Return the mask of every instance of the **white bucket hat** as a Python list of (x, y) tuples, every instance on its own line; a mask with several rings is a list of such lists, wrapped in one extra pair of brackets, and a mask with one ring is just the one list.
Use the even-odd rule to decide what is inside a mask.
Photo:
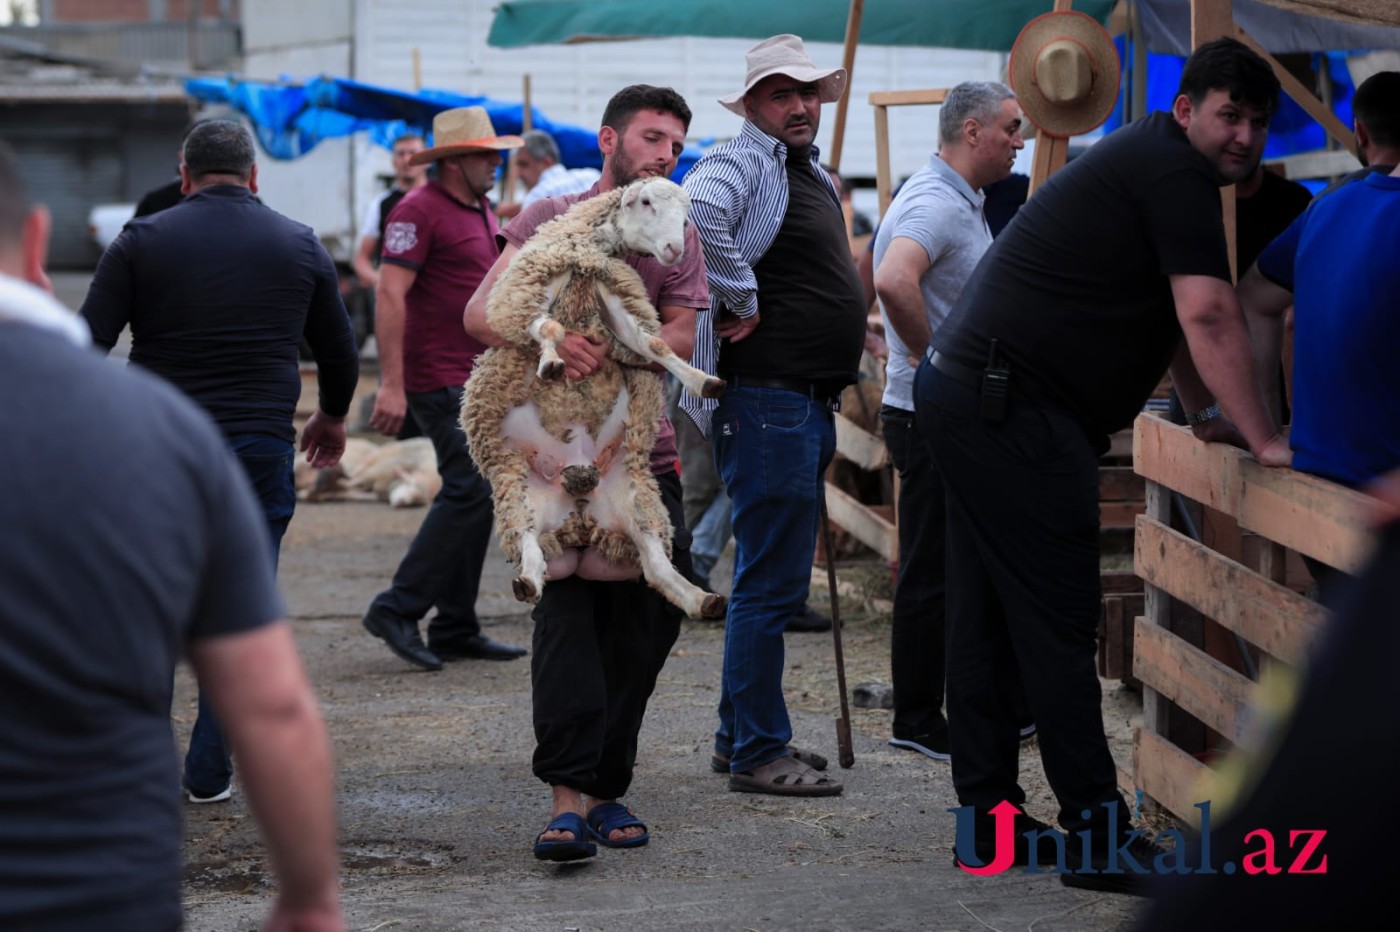
[(741, 117), (746, 116), (742, 98), (758, 83), (769, 76), (780, 74), (805, 83), (817, 83), (821, 103), (836, 102), (845, 91), (848, 77), (845, 68), (819, 69), (806, 54), (801, 37), (790, 34), (781, 34), (762, 41), (746, 53), (747, 74), (743, 90), (721, 98), (717, 101), (727, 109)]

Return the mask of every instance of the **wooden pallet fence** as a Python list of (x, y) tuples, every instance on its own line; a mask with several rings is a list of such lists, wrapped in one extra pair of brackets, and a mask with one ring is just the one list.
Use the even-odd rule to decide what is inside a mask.
[[(1132, 672), (1143, 686), (1144, 722), (1134, 742), (1134, 780), (1147, 796), (1189, 823), (1199, 816), (1194, 793), (1204, 766), (1170, 740), (1166, 732), (1168, 701), (1230, 740), (1238, 738), (1255, 685), (1245, 676), (1170, 632), (1170, 600), (1177, 599), (1239, 635), (1273, 661), (1298, 664), (1326, 617), (1320, 606), (1281, 584), (1285, 547), (1353, 573), (1364, 561), (1374, 540), (1363, 522), (1364, 495), (1292, 470), (1263, 468), (1250, 455), (1226, 445), (1201, 443), (1187, 429), (1146, 413), (1134, 425), (1134, 471), (1145, 480), (1145, 513), (1136, 518), (1134, 569), (1145, 585), (1143, 613), (1133, 625)], [(1171, 528), (1171, 492), (1176, 491), (1236, 519), (1242, 529), (1265, 538), (1258, 567), (1245, 566)]]

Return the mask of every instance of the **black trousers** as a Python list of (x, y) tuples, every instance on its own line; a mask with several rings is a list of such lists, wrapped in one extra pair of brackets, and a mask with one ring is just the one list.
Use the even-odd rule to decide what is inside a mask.
[[(533, 615), (532, 674), (533, 721), (537, 743), (532, 770), (545, 784), (567, 786), (599, 799), (622, 798), (631, 783), (643, 717), (658, 676), (679, 634), (683, 614), (643, 581), (604, 582), (570, 578), (548, 581)], [(672, 472), (656, 478), (673, 527), (673, 562), (684, 576), (690, 574), (689, 535), (684, 526), (679, 478)]]
[(481, 632), (475, 607), (494, 517), (490, 485), (474, 465), (459, 419), (462, 387), (406, 395), (410, 414), (433, 444), (443, 483), (397, 571), (390, 589), (377, 596), (371, 609), (418, 622), (435, 606), (436, 613), (428, 625), (428, 645), (445, 645)]
[(894, 693), (893, 737), (904, 741), (948, 731), (943, 712), (945, 681), (945, 548), (946, 511), (943, 481), (922, 434), (916, 430), (914, 413), (885, 405), (881, 410), (883, 436), (900, 481), (898, 504), (899, 564), (893, 604), (891, 670)]
[(1058, 820), (1066, 831), (1103, 827), (1109, 805), (1116, 808), (1120, 830), (1127, 830), (1129, 813), (1116, 786), (1116, 769), (1105, 738), (1095, 660), (1100, 598), (1097, 458), (1088, 437), (1071, 416), (1013, 401), (1004, 424), (992, 424), (979, 417), (979, 393), (949, 378), (925, 361), (915, 378), (919, 422), (945, 483), (948, 511), (948, 708), (953, 779), (960, 803), (985, 811), (1004, 799), (1021, 806), (1026, 796), (1018, 783), (1017, 678), (1019, 674), (1037, 726), (1045, 774), (1060, 804)]

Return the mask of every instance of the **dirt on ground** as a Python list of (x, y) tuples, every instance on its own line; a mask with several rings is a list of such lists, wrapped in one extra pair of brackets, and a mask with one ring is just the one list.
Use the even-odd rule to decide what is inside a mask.
[[(788, 634), (786, 688), (797, 744), (826, 753), (847, 788), (840, 797), (802, 800), (731, 793), (709, 766), (724, 633), (720, 624), (687, 622), (662, 674), (643, 729), (636, 778), (626, 801), (651, 827), (651, 843), (634, 851), (601, 849), (597, 858), (560, 867), (534, 860), (530, 846), (548, 818), (549, 791), (531, 775), (529, 660), (455, 662), (439, 673), (420, 672), (395, 657), (359, 626), (363, 610), (388, 581), (424, 513), (369, 503), (301, 504), (284, 543), (280, 574), (300, 648), (321, 700), (336, 749), (344, 898), (349, 926), (362, 932), (395, 930), (849, 929), (982, 929), (1091, 930), (1124, 928), (1140, 903), (1130, 898), (1067, 889), (1052, 874), (973, 877), (951, 864), (954, 799), (948, 765), (888, 746), (889, 711), (853, 708), (855, 767), (837, 769), (834, 720), (839, 710), (831, 634)], [(268, 862), (244, 798), (237, 788), (231, 803), (186, 807), (186, 909), (189, 929), (222, 932), (257, 928), (274, 892)], [(874, 560), (841, 567), (847, 685), (889, 682), (889, 570)], [(479, 608), (487, 634), (499, 640), (529, 645), (529, 616), (510, 595), (508, 567), (498, 551), (489, 560)], [(1118, 764), (1128, 768), (1138, 698), (1119, 684), (1105, 681), (1104, 720)], [(1056, 810), (1032, 741), (1021, 756), (1030, 814), (1052, 821)], [(195, 690), (187, 669), (177, 682), (175, 732), (182, 748), (195, 714)], [(828, 611), (825, 584), (813, 587), (812, 605)]]

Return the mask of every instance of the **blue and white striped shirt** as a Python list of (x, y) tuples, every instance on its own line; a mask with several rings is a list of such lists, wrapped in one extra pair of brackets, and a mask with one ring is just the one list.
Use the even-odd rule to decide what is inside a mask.
[[(710, 291), (710, 314), (697, 314), (692, 365), (715, 375), (720, 351), (713, 324), (724, 307), (741, 317), (751, 317), (758, 309), (757, 282), (752, 268), (771, 247), (784, 221), (788, 206), (787, 145), (745, 120), (739, 136), (707, 152), (686, 175), (682, 184), (691, 200), (691, 218), (703, 245)], [(709, 435), (711, 416), (717, 403), (712, 399), (701, 399), (684, 392), (681, 406), (705, 436)], [(839, 207), (839, 198), (827, 173), (821, 167), (816, 145), (811, 148), (811, 167)]]

